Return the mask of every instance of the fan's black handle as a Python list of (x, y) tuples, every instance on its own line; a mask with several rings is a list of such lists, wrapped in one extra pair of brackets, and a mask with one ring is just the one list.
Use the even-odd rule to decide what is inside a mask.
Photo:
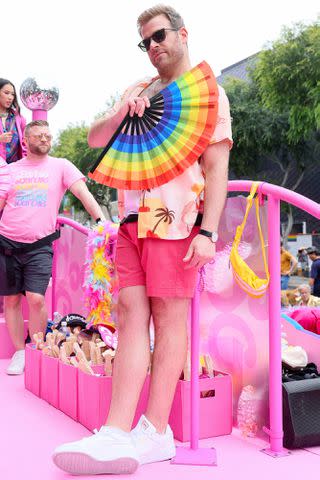
[[(95, 169), (96, 169), (115, 140), (122, 130), (125, 125), (126, 125), (128, 121), (131, 121), (133, 117), (130, 116), (128, 112), (115, 132), (109, 141), (104, 149), (101, 153), (93, 166), (90, 170), (90, 173), (94, 173)], [(150, 98), (150, 107), (152, 107), (153, 103), (157, 103), (158, 101), (162, 99), (162, 96), (160, 92)], [(136, 115), (138, 114), (133, 114)]]
[(99, 156), (92, 168), (90, 169), (90, 173), (93, 173), (98, 166), (109, 149), (127, 122), (127, 121), (131, 118), (128, 112), (127, 115), (126, 115), (106, 146)]

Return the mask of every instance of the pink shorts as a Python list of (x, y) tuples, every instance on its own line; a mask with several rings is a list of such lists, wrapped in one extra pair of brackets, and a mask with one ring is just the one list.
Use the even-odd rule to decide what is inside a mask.
[(146, 286), (147, 297), (174, 297), (189, 298), (193, 297), (197, 279), (198, 268), (185, 269), (185, 264), (183, 261), (192, 240), (198, 232), (200, 227), (194, 227), (189, 237), (184, 239), (176, 240), (168, 240), (149, 238), (138, 239), (137, 234), (137, 222), (122, 224), (119, 229), (115, 262), (119, 280), (119, 288), (142, 285)]

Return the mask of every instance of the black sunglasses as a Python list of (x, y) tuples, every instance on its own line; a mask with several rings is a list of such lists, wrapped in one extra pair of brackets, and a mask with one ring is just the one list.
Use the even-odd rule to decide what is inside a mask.
[(141, 50), (145, 52), (149, 51), (150, 47), (151, 41), (152, 40), (157, 43), (160, 43), (164, 41), (166, 37), (166, 31), (177, 31), (180, 29), (168, 28), (163, 28), (161, 29), (156, 31), (149, 37), (142, 40), (138, 45), (138, 46)]

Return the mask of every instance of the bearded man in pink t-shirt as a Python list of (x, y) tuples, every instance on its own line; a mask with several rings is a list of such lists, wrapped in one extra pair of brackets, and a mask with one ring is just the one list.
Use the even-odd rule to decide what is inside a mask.
[(29, 307), (29, 332), (32, 339), (34, 333), (45, 331), (48, 317), (44, 297), (51, 275), (53, 251), (51, 242), (57, 238), (56, 224), (60, 203), (65, 192), (68, 188), (82, 203), (93, 219), (104, 219), (101, 209), (87, 188), (83, 174), (67, 159), (48, 157), (52, 139), (47, 122), (39, 120), (29, 123), (25, 130), (25, 141), (27, 149), (27, 156), (18, 161), (0, 169), (0, 210), (2, 214), (0, 221), (0, 295), (5, 296), (5, 318), (12, 341), (16, 351), (7, 369), (8, 374), (14, 375), (23, 373), (25, 352), (21, 306), (22, 295), (25, 294)]
[[(187, 319), (190, 300), (194, 293), (199, 268), (214, 258), (219, 220), (226, 199), (229, 151), (232, 144), (229, 105), (224, 90), (219, 87), (218, 116), (216, 127), (210, 143), (200, 159), (171, 181), (157, 188), (142, 192), (136, 191), (119, 192), (119, 207), (121, 220), (116, 253), (116, 264), (119, 280), (118, 322), (119, 342), (114, 364), (111, 404), (106, 424), (92, 437), (58, 447), (53, 454), (54, 463), (65, 471), (76, 474), (131, 473), (141, 464), (167, 460), (175, 456), (175, 446), (168, 420), (177, 382), (182, 371), (187, 357)], [(126, 91), (120, 103), (109, 113), (94, 123), (89, 132), (89, 145), (94, 148), (106, 146), (126, 114), (142, 116), (146, 107), (150, 106), (149, 99), (192, 68), (188, 51), (188, 34), (181, 16), (171, 7), (158, 5), (143, 12), (138, 19), (138, 28), (142, 39), (138, 46), (148, 55), (159, 76), (147, 81), (137, 83)], [(151, 373), (150, 392), (146, 411), (132, 431), (131, 427), (140, 393), (145, 380), (150, 360), (149, 323), (152, 314), (155, 332), (155, 343)], [(162, 209), (170, 214), (170, 221), (161, 223), (156, 216), (152, 225), (141, 222), (146, 210)]]

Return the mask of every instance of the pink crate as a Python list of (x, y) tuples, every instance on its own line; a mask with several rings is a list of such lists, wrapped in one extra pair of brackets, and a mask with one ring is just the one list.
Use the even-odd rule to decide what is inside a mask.
[(92, 431), (96, 428), (99, 429), (105, 422), (107, 414), (109, 410), (111, 398), (111, 393), (112, 377), (99, 376), (87, 374), (80, 370), (79, 369), (78, 376), (78, 421), (87, 428)]
[(104, 365), (91, 365), (91, 367), (95, 374), (103, 375), (104, 377)]
[[(99, 376), (87, 374), (79, 370), (78, 377), (78, 421), (91, 431), (96, 428), (98, 429), (105, 423), (110, 406), (112, 386), (112, 377)], [(133, 423), (133, 426), (135, 426), (140, 417), (145, 410), (148, 398), (149, 384), (149, 378), (147, 378), (142, 390)]]
[[(15, 351), (15, 349), (10, 338), (8, 330), (4, 318), (0, 318), (0, 359), (4, 359), (11, 358)], [(28, 323), (25, 319), (24, 324), (24, 333), (25, 339), (27, 337)]]
[(43, 354), (41, 350), (36, 350), (35, 345), (30, 343), (26, 345), (25, 354), (25, 388), (34, 394), (40, 397), (40, 389), (41, 367), (41, 362)]
[(58, 382), (59, 386), (58, 390), (59, 396), (59, 408), (62, 412), (66, 414), (72, 418), (76, 421), (78, 421), (78, 369), (72, 365), (68, 365), (60, 361), (59, 362), (59, 369)]
[(42, 355), (40, 382), (40, 397), (56, 408), (59, 408), (59, 362), (58, 358), (54, 358), (43, 354)]
[[(203, 378), (199, 379), (200, 389), (200, 405), (199, 438), (208, 438), (217, 436), (230, 434), (232, 430), (232, 385), (231, 376), (227, 374), (222, 374), (222, 372), (215, 372), (215, 378)], [(190, 391), (191, 385), (189, 381), (180, 380), (177, 386), (169, 420), (169, 423), (177, 440), (185, 442), (190, 440), (190, 417), (191, 413), (190, 406)], [(214, 396), (201, 398), (201, 392), (210, 391), (214, 392)]]

